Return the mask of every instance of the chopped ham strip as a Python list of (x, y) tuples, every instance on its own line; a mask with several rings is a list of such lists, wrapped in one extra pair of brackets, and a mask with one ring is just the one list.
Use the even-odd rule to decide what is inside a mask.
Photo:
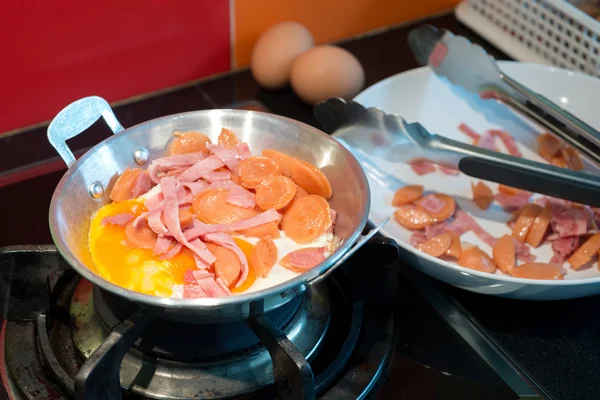
[(523, 191), (518, 193), (519, 194), (512, 195), (502, 192), (500, 192), (494, 195), (494, 200), (501, 205), (502, 208), (506, 210), (518, 210), (528, 204), (531, 196), (531, 193)]
[(205, 158), (204, 153), (200, 152), (192, 153), (170, 156), (157, 159), (151, 162), (148, 168), (148, 172), (149, 176), (154, 183), (159, 183), (161, 178), (166, 175), (168, 171), (179, 168), (188, 167), (195, 164)]
[(134, 219), (136, 217), (132, 214), (128, 213), (121, 213), (106, 217), (101, 221), (102, 226), (103, 225), (116, 225), (123, 226)]
[(176, 243), (167, 253), (160, 257), (161, 260), (167, 260), (172, 258), (179, 254), (183, 248), (183, 245), (180, 243)]
[(538, 258), (534, 255), (530, 253), (530, 247), (527, 245), (514, 240), (516, 257), (521, 261), (526, 262), (533, 262)]
[(203, 176), (219, 168), (224, 166), (223, 162), (218, 158), (214, 156), (210, 156), (198, 162), (190, 167), (177, 178), (181, 182), (193, 182), (197, 180)]
[(473, 140), (474, 144), (475, 143), (480, 140), (481, 136), (480, 134), (479, 134), (464, 123), (461, 123), (458, 128), (459, 130)]
[(208, 188), (208, 184), (202, 181), (197, 181), (193, 182), (183, 182), (180, 184), (190, 190), (190, 191), (193, 197), (194, 196), (200, 192), (201, 192)]
[(227, 296), (231, 296), (232, 294), (228, 287), (222, 279), (223, 278), (217, 277), (215, 280), (219, 287), (225, 292)]
[(248, 262), (245, 255), (242, 251), (237, 245), (231, 236), (221, 232), (217, 232), (213, 233), (209, 233), (202, 236), (206, 240), (214, 243), (231, 250), (236, 254), (240, 261), (241, 265), (240, 275), (234, 287), (240, 287), (246, 280), (248, 276)]
[(201, 285), (195, 284), (185, 284), (187, 285), (183, 285), (183, 296), (181, 296), (185, 299), (200, 298), (210, 297)]
[(133, 227), (135, 228), (139, 228), (137, 227), (141, 226), (142, 222), (147, 222), (147, 217), (148, 219), (149, 212), (146, 212), (139, 215), (139, 216), (135, 218), (133, 222)]
[(446, 203), (438, 198), (433, 194), (429, 194), (420, 199), (418, 203), (420, 207), (422, 207), (426, 211), (431, 214), (438, 214), (444, 207)]
[(251, 153), (247, 143), (241, 143), (236, 146), (236, 150), (238, 155), (238, 159), (241, 161), (252, 156), (252, 153)]
[(554, 254), (550, 262), (551, 263), (562, 265), (567, 257), (571, 255), (579, 245), (579, 237), (575, 236), (570, 237), (565, 237), (557, 239), (552, 242), (552, 249)]
[(235, 232), (248, 229), (271, 222), (280, 220), (281, 216), (276, 210), (271, 209), (255, 216), (228, 224), (205, 224), (199, 221), (194, 221), (194, 227), (186, 230), (185, 237), (189, 240), (209, 233), (224, 232)]
[(500, 130), (489, 130), (491, 135), (499, 137), (503, 143), (510, 155), (518, 157), (522, 157), (522, 154), (517, 147), (515, 139), (508, 132)]
[(172, 245), (172, 241), (171, 238), (163, 236), (159, 236), (154, 247), (154, 253), (155, 255), (159, 255), (167, 253)]
[(255, 198), (255, 194), (251, 192), (239, 185), (232, 181), (216, 181), (211, 183), (210, 188), (218, 189), (221, 188), (229, 189), (228, 195), (225, 202), (241, 207), (248, 208), (254, 208), (256, 205)]
[(147, 171), (145, 171), (139, 175), (132, 189), (132, 195), (134, 199), (146, 193), (154, 186), (154, 182), (151, 179)]
[(452, 232), (458, 234), (459, 236), (470, 230), (472, 223), (472, 219), (464, 210), (457, 209), (454, 216), (454, 220), (448, 223), (445, 228), (447, 232)]
[(442, 165), (438, 165), (441, 172), (447, 175), (454, 176), (456, 176), (460, 174), (460, 170), (456, 168), (446, 166)]
[(562, 238), (572, 236), (579, 236), (585, 234), (587, 231), (588, 226), (591, 219), (589, 214), (579, 209), (569, 208), (571, 209), (563, 209), (553, 213), (551, 224), (553, 231), (557, 233)]
[(204, 290), (208, 297), (227, 297), (230, 292), (223, 289), (217, 282), (214, 278), (207, 278), (197, 279), (197, 284)]
[(196, 280), (206, 278), (214, 278), (215, 274), (212, 273), (206, 270), (191, 270), (191, 273), (194, 279)]
[(287, 255), (290, 265), (297, 268), (301, 268), (307, 270), (312, 268), (321, 263), (325, 258), (325, 247), (321, 247), (319, 248), (307, 248), (296, 250), (291, 252)]
[(488, 131), (487, 130), (476, 144), (478, 147), (493, 151), (498, 151), (495, 144), (495, 136), (493, 135)]
[(329, 228), (327, 229), (326, 233), (333, 233), (334, 231), (337, 216), (337, 212), (334, 209), (330, 208), (330, 212), (331, 224)]
[[(229, 289), (219, 277), (215, 279), (214, 274), (207, 271), (189, 270), (184, 273), (184, 280), (185, 286), (197, 286), (198, 288), (191, 289), (205, 294), (202, 296), (197, 297), (221, 297), (230, 296), (231, 294)], [(184, 294), (184, 299), (185, 298), (185, 291)]]
[(210, 151), (225, 165), (232, 171), (235, 171), (240, 161), (239, 154), (235, 148), (229, 149), (219, 145), (207, 144), (206, 148)]
[(148, 224), (153, 231), (159, 235), (164, 235), (168, 233), (168, 230), (163, 223), (161, 218), (163, 210), (163, 201), (160, 199), (163, 197), (162, 192), (154, 196), (149, 198), (145, 201), (145, 205), (149, 211), (147, 219), (148, 220)]
[(411, 234), (410, 241), (413, 246), (414, 247), (418, 249), (424, 242), (428, 240), (427, 236), (424, 232), (420, 231), (415, 231)]
[(210, 182), (217, 181), (223, 181), (230, 180), (231, 178), (231, 173), (228, 171), (213, 171), (206, 174), (202, 175), (202, 179), (203, 179)]
[(432, 225), (429, 225), (425, 227), (425, 231), (426, 239), (430, 239), (443, 233), (447, 232), (447, 228), (448, 224), (447, 222), (443, 222), (441, 223), (436, 224)]
[(429, 161), (425, 160), (420, 160), (416, 161), (413, 161), (408, 164), (410, 164), (412, 169), (417, 175), (422, 176), (436, 171), (436, 167), (435, 164)]
[(179, 205), (177, 195), (177, 181), (171, 177), (166, 177), (161, 179), (161, 186), (163, 191), (164, 199), (163, 215), (169, 232), (173, 237), (176, 240), (190, 249), (198, 257), (206, 263), (211, 264), (216, 260), (214, 256), (198, 238), (190, 241), (185, 237), (180, 226), (179, 213)]

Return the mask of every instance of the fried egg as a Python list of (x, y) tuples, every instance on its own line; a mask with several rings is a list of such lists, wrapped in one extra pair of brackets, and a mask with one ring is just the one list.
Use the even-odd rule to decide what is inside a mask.
[[(173, 286), (184, 284), (184, 272), (197, 269), (192, 252), (185, 248), (173, 258), (165, 260), (153, 253), (153, 249), (131, 248), (126, 241), (125, 227), (117, 225), (103, 224), (105, 218), (124, 213), (130, 213), (136, 217), (147, 211), (143, 200), (153, 194), (149, 192), (137, 199), (108, 204), (99, 209), (92, 219), (89, 234), (89, 248), (93, 262), (98, 274), (108, 281), (125, 288), (141, 293), (164, 297), (178, 297), (177, 293), (173, 294)], [(309, 243), (300, 244), (285, 236), (284, 232), (280, 230), (280, 238), (272, 239), (278, 251), (276, 264), (265, 277), (256, 277), (251, 268), (246, 281), (238, 288), (230, 288), (233, 293), (253, 292), (277, 285), (300, 275), (283, 267), (278, 263), (284, 256), (293, 251), (311, 247), (326, 247), (325, 258), (330, 255), (334, 245), (334, 235), (327, 232)], [(255, 244), (260, 240), (258, 238), (232, 235), (236, 243), (249, 259)]]

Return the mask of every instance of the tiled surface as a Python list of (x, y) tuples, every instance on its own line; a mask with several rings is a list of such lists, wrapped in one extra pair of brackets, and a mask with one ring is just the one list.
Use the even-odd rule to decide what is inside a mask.
[(458, 4), (459, 0), (432, 0), (410, 1), (370, 0), (306, 0), (302, 1), (288, 0), (235, 0), (235, 60), (236, 66), (244, 66), (249, 64), (252, 48), (262, 32), (274, 24), (283, 21), (296, 21), (305, 25), (312, 33), (317, 43), (322, 43), (336, 41), (378, 28), (397, 24), (449, 9)]
[(6, 131), (50, 119), (65, 105), (74, 100), (91, 94), (103, 96), (110, 102), (188, 82), (202, 77), (229, 70), (231, 65), (230, 52), (229, 4), (228, 0), (170, 2), (163, 0), (140, 0), (92, 2), (71, 0), (61, 2), (28, 0), (0, 2), (0, 120), (0, 132)]

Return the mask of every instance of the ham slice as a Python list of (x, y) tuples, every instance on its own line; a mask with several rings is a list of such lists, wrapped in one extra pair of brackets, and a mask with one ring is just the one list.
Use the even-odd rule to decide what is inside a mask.
[(454, 176), (456, 176), (460, 174), (460, 170), (456, 168), (446, 166), (442, 165), (438, 165), (439, 168), (441, 172), (447, 175)]
[(153, 231), (159, 235), (164, 235), (168, 233), (168, 230), (163, 223), (161, 218), (163, 210), (163, 201), (161, 200), (163, 196), (162, 192), (154, 196), (149, 198), (145, 201), (145, 205), (148, 210), (148, 224)]
[(433, 214), (438, 214), (444, 207), (446, 203), (438, 198), (433, 194), (429, 194), (420, 199), (418, 203), (421, 208), (425, 209), (428, 213)]
[(172, 245), (172, 241), (171, 238), (164, 236), (159, 236), (154, 247), (154, 251), (153, 251), (155, 255), (160, 255), (164, 254), (168, 252)]
[(513, 241), (515, 245), (515, 253), (518, 260), (525, 262), (533, 262), (538, 258), (534, 255), (530, 253), (530, 248), (527, 244), (521, 243), (515, 240), (513, 240)]
[(186, 188), (190, 190), (192, 197), (208, 188), (208, 184), (202, 181), (198, 180), (199, 181), (191, 182), (182, 182), (181, 185)]
[(183, 245), (180, 243), (176, 243), (168, 252), (161, 257), (159, 258), (162, 260), (167, 260), (172, 258), (179, 254), (183, 248)]
[(334, 232), (337, 215), (337, 213), (334, 209), (330, 208), (330, 212), (331, 224), (329, 228), (328, 228), (326, 232), (328, 233), (332, 233)]
[(207, 295), (207, 297), (227, 297), (230, 290), (225, 291), (217, 282), (214, 278), (203, 278), (196, 281), (198, 285), (202, 288)]
[(498, 151), (495, 144), (495, 136), (490, 133), (489, 131), (486, 131), (481, 137), (476, 144), (478, 147), (486, 149), (492, 151)]
[(163, 214), (166, 225), (171, 236), (176, 240), (191, 250), (199, 258), (208, 264), (212, 264), (216, 259), (199, 239), (195, 239), (190, 241), (185, 237), (180, 226), (179, 213), (179, 206), (177, 194), (177, 181), (171, 177), (166, 177), (161, 179), (160, 183), (163, 191), (164, 199)]
[(557, 264), (562, 265), (568, 256), (569, 257), (575, 250), (579, 244), (579, 237), (575, 236), (570, 237), (565, 237), (557, 239), (553, 241), (551, 246), (554, 254), (550, 262), (552, 264)]
[(134, 185), (132, 189), (132, 195), (134, 199), (146, 193), (154, 186), (154, 182), (151, 179), (147, 171), (142, 172), (144, 173), (139, 174)]
[(479, 134), (474, 130), (470, 128), (470, 127), (463, 123), (461, 123), (458, 128), (459, 130), (473, 140), (474, 144), (480, 140), (481, 136), (480, 134)]
[(582, 210), (571, 208), (569, 209), (563, 209), (553, 213), (551, 224), (553, 231), (559, 235), (559, 237), (579, 236), (585, 234), (587, 231), (589, 223), (591, 219), (589, 214)]
[(185, 299), (201, 298), (210, 297), (201, 285), (197, 284), (185, 284), (187, 285), (183, 285), (183, 293), (182, 297)]
[(307, 248), (296, 250), (291, 252), (286, 255), (287, 260), (292, 267), (309, 270), (322, 262), (325, 258), (324, 254), (326, 249), (324, 246), (319, 248)]
[(518, 194), (512, 195), (502, 192), (500, 192), (494, 195), (494, 200), (501, 205), (502, 208), (506, 210), (518, 210), (528, 204), (532, 193), (526, 192), (521, 192)]
[(231, 296), (232, 294), (228, 287), (223, 280), (219, 277), (218, 276), (215, 280), (215, 281), (220, 288), (225, 292), (227, 296)]
[(448, 231), (447, 229), (448, 223), (444, 222), (433, 225), (430, 225), (425, 227), (425, 233), (426, 239), (430, 239)]
[(254, 208), (256, 204), (255, 199), (255, 194), (251, 192), (239, 185), (232, 181), (216, 181), (211, 183), (210, 188), (213, 189), (217, 189), (222, 188), (229, 189), (228, 195), (225, 202), (241, 207), (248, 208)]
[(129, 213), (121, 213), (106, 217), (101, 221), (101, 225), (115, 225), (122, 226), (126, 225), (130, 221), (134, 220), (135, 216), (133, 214)]
[(157, 159), (151, 162), (148, 168), (148, 172), (149, 176), (154, 183), (159, 183), (161, 178), (165, 176), (171, 170), (184, 167), (188, 167), (197, 163), (206, 157), (201, 151), (196, 153), (192, 153), (170, 156)]
[(185, 237), (189, 240), (211, 233), (224, 232), (235, 232), (248, 229), (271, 222), (280, 220), (281, 216), (276, 210), (271, 209), (255, 216), (228, 224), (205, 224), (199, 221), (194, 221), (194, 225), (195, 226), (185, 231)]
[(410, 165), (412, 169), (417, 175), (422, 176), (436, 171), (436, 167), (435, 164), (429, 161), (425, 160), (415, 160), (417, 161), (413, 161), (409, 162)]
[(177, 178), (181, 182), (193, 182), (199, 179), (203, 176), (219, 168), (224, 166), (223, 162), (218, 158), (214, 156), (210, 156), (205, 159), (201, 160), (190, 167)]
[(241, 266), (240, 275), (234, 287), (240, 287), (246, 280), (248, 276), (249, 269), (248, 264), (246, 257), (242, 251), (237, 245), (231, 236), (221, 232), (216, 232), (203, 235), (203, 239), (212, 242), (228, 249), (232, 250), (240, 260)]
[(455, 213), (453, 221), (448, 222), (445, 228), (446, 231), (455, 233), (460, 236), (466, 232), (469, 231), (474, 221), (472, 219), (464, 210), (457, 209)]
[(236, 149), (238, 157), (237, 157), (240, 161), (250, 157), (252, 156), (252, 154), (249, 148), (247, 143), (241, 143), (236, 146)]
[(415, 231), (411, 234), (410, 239), (410, 241), (413, 246), (414, 247), (418, 249), (421, 245), (422, 244), (428, 240), (427, 236), (424, 232), (420, 231)]
[(518, 157), (522, 157), (522, 154), (518, 148), (515, 139), (508, 132), (500, 130), (489, 130), (490, 134), (500, 138), (507, 150), (509, 154)]
[(235, 149), (237, 148), (229, 149), (219, 145), (211, 144), (207, 143), (206, 148), (215, 156), (225, 165), (232, 171), (235, 171), (240, 161), (238, 151)]
[(202, 175), (202, 179), (203, 179), (210, 182), (217, 181), (223, 181), (230, 180), (231, 178), (231, 173), (228, 171), (213, 171), (206, 174)]

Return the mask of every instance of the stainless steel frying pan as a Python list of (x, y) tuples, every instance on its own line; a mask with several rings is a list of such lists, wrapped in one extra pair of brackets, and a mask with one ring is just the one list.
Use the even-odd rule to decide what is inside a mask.
[[(367, 178), (356, 159), (343, 146), (323, 132), (305, 124), (272, 114), (250, 111), (220, 109), (190, 112), (163, 117), (125, 129), (119, 123), (107, 102), (101, 98), (93, 96), (81, 99), (69, 105), (56, 116), (48, 128), (48, 139), (69, 167), (53, 194), (49, 214), (50, 229), (55, 244), (61, 254), (77, 272), (100, 288), (137, 303), (139, 307), (165, 318), (201, 323), (231, 321), (266, 312), (285, 304), (331, 272), (363, 244), (377, 229), (365, 236), (360, 236), (367, 222), (370, 200)], [(109, 282), (96, 273), (88, 250), (88, 232), (92, 215), (103, 205), (109, 202), (108, 195), (117, 176), (127, 168), (145, 166), (152, 159), (163, 156), (173, 131), (200, 130), (212, 139), (217, 138), (222, 126), (231, 129), (247, 144), (255, 155), (267, 147), (307, 160), (320, 167), (330, 181), (334, 194), (329, 204), (337, 211), (335, 234), (341, 241), (333, 254), (313, 269), (286, 282), (260, 291), (223, 298), (185, 299), (161, 298), (132, 291)], [(100, 118), (104, 119), (115, 135), (99, 143), (77, 161), (65, 141), (84, 131)]]

